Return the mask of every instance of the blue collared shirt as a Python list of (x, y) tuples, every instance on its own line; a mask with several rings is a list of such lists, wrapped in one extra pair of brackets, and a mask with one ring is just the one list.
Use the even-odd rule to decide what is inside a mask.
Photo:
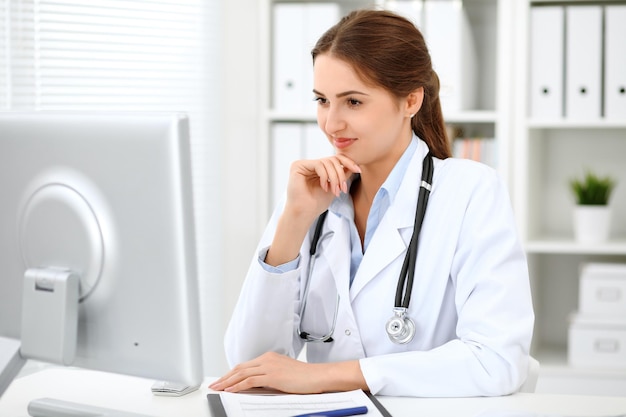
[(389, 175), (376, 194), (369, 212), (367, 221), (363, 247), (361, 247), (361, 243), (354, 219), (354, 208), (352, 200), (350, 196), (338, 199), (332, 204), (330, 209), (341, 215), (350, 219), (351, 243), (351, 256), (350, 283), (352, 283), (358, 269), (365, 253), (381, 221), (388, 209), (395, 199), (406, 171), (417, 147), (417, 139), (415, 135), (407, 148), (392, 170)]

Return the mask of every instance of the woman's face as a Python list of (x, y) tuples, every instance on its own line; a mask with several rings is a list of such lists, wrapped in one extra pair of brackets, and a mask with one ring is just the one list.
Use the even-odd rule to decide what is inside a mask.
[(316, 57), (314, 67), (314, 94), (318, 102), (317, 113), (318, 124), (338, 153), (347, 156), (363, 168), (375, 164), (392, 167), (411, 141), (410, 111), (407, 103), (394, 97), (385, 89), (364, 83), (349, 64), (328, 54), (323, 54)]

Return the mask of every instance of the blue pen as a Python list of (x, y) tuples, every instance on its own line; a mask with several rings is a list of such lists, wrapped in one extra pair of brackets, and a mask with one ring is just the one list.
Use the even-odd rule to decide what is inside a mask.
[(365, 414), (369, 411), (366, 406), (361, 406), (357, 407), (340, 409), (324, 411), (319, 411), (297, 415), (292, 417), (344, 417)]

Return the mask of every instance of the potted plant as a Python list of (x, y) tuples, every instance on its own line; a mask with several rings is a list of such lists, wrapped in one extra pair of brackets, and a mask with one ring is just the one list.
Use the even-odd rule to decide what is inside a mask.
[(616, 182), (612, 177), (608, 176), (601, 177), (588, 169), (582, 178), (575, 178), (571, 179), (569, 184), (576, 201), (576, 207), (574, 211), (574, 230), (576, 238), (579, 242), (590, 243), (595, 243), (607, 240), (609, 235), (611, 215), (609, 201)]

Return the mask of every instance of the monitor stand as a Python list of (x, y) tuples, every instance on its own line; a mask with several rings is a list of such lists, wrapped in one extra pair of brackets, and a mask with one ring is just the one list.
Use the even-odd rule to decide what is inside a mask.
[[(151, 417), (146, 415), (86, 405), (82, 404), (47, 398), (42, 398), (31, 401), (28, 406), (28, 412), (30, 416), (37, 417), (145, 417)], [(0, 337), (0, 398), (21, 370), (27, 360), (20, 355), (21, 341), (5, 337)]]
[[(78, 302), (78, 277), (70, 272), (51, 269), (49, 270), (28, 270), (25, 274), (26, 282), (32, 281), (23, 294), (22, 327), (22, 339), (16, 339), (0, 336), (0, 398), (26, 363), (27, 357), (63, 365), (70, 365), (73, 360), (76, 346), (76, 333)], [(32, 400), (28, 406), (29, 416), (36, 417), (151, 417), (146, 415), (47, 398)], [(51, 292), (40, 289), (44, 285), (54, 285), (55, 291)], [(49, 300), (38, 298), (40, 292), (48, 296)], [(57, 340), (51, 340), (45, 335), (53, 335)]]
[(48, 398), (42, 398), (31, 401), (28, 406), (29, 415), (33, 417), (123, 417), (153, 417), (143, 414), (139, 414), (125, 411), (106, 408)]
[(26, 359), (23, 358), (20, 353), (21, 342), (18, 340), (5, 337), (0, 337), (0, 399), (5, 391), (20, 371), (26, 362)]

